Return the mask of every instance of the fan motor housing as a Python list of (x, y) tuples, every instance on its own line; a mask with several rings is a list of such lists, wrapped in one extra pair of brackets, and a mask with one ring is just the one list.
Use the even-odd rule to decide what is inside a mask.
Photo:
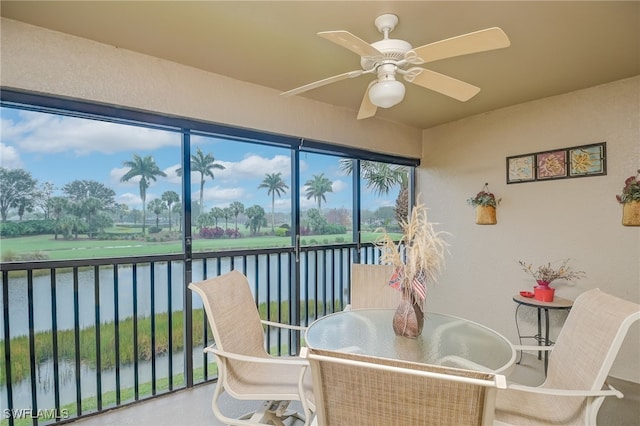
[(405, 58), (405, 54), (413, 48), (411, 44), (403, 40), (395, 39), (385, 39), (370, 44), (383, 54), (383, 59), (378, 58), (362, 57), (361, 60), (361, 65), (364, 70), (370, 70), (382, 63), (389, 61), (393, 62), (402, 60)]

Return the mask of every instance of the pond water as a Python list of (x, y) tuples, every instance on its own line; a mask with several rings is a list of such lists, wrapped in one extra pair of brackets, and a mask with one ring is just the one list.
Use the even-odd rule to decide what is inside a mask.
[[(54, 364), (49, 360), (38, 365), (36, 375), (36, 390), (39, 409), (55, 409), (54, 388)], [(58, 362), (60, 394), (60, 405), (76, 402), (76, 387), (75, 366), (74, 361), (64, 361)], [(96, 370), (86, 365), (82, 365), (80, 371), (80, 382), (82, 398), (96, 397), (97, 391)], [(32, 393), (30, 380), (23, 380), (13, 386), (13, 396), (14, 408), (30, 408)], [(120, 383), (121, 389), (134, 388), (134, 364), (120, 366)], [(101, 380), (102, 393), (116, 389), (116, 374), (115, 369), (102, 371)], [(156, 379), (167, 378), (168, 374), (169, 357), (165, 354), (156, 358)], [(149, 383), (152, 379), (150, 361), (143, 361), (138, 364), (139, 384)], [(173, 374), (183, 373), (184, 363), (184, 352), (175, 352), (172, 358)], [(202, 346), (193, 350), (195, 368), (203, 367)], [(6, 390), (3, 386), (0, 396), (0, 401), (6, 401)], [(183, 383), (174, 383), (174, 388), (182, 387)], [(4, 402), (2, 409), (6, 408)]]

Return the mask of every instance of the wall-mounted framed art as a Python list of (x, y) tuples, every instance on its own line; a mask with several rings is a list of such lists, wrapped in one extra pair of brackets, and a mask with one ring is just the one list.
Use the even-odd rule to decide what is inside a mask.
[(577, 146), (506, 157), (507, 184), (559, 179), (593, 176), (598, 175), (606, 175), (606, 142)]
[(536, 176), (537, 180), (562, 178), (567, 176), (567, 154), (566, 150), (555, 150), (536, 154)]
[(603, 142), (598, 144), (586, 145), (569, 149), (569, 172), (570, 176), (575, 177), (606, 174), (606, 164), (605, 160), (606, 154), (606, 146)]
[(535, 156), (532, 154), (519, 156), (507, 157), (507, 183), (512, 183), (532, 181), (535, 180)]

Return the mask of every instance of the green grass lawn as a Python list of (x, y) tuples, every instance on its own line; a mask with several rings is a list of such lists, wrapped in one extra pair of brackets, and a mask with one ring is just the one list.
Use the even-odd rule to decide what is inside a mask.
[[(173, 254), (182, 252), (182, 242), (177, 240), (169, 241), (140, 241), (132, 239), (92, 240), (82, 236), (77, 240), (54, 239), (53, 235), (32, 236), (0, 239), (0, 251), (4, 260), (8, 253), (21, 255), (36, 252), (45, 255), (48, 260), (63, 260), (89, 258), (99, 258), (133, 256)], [(194, 239), (193, 246), (193, 251), (212, 251), (242, 249), (283, 247), (291, 246), (291, 237), (263, 236), (258, 237), (246, 237), (235, 239)], [(303, 245), (319, 245), (336, 243), (336, 239), (341, 239), (345, 242), (351, 242), (350, 234), (306, 236), (301, 238)], [(361, 237), (363, 242), (375, 241), (380, 235), (372, 232), (364, 232)], [(150, 238), (162, 239), (159, 234), (156, 238), (153, 233)]]

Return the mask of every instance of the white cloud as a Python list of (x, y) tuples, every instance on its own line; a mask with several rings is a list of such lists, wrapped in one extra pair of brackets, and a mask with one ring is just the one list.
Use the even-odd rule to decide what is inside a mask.
[[(284, 211), (286, 212), (291, 210), (291, 201), (289, 197), (281, 199), (276, 199), (274, 205), (276, 211), (280, 211), (280, 212)], [(270, 208), (270, 204), (268, 207)]]
[(317, 208), (317, 201), (313, 197), (309, 199), (306, 198), (306, 196), (302, 196), (301, 198), (300, 196), (300, 208), (302, 209)]
[(348, 188), (348, 185), (342, 181), (340, 180), (336, 180), (332, 182), (332, 191), (335, 192), (339, 192), (345, 189), (346, 188)]
[(266, 173), (281, 173), (283, 179), (286, 182), (290, 175), (291, 160), (289, 156), (281, 155), (276, 155), (272, 158), (268, 158), (253, 154), (249, 154), (239, 162), (230, 162), (220, 161), (219, 163), (226, 168), (223, 170), (214, 170), (214, 175), (222, 180), (229, 181), (241, 181), (247, 178), (263, 178)]
[[(231, 202), (241, 200), (245, 197), (245, 189), (240, 187), (232, 188), (221, 188), (218, 186), (211, 188), (207, 188), (205, 184), (204, 195), (204, 201), (205, 209), (210, 209), (212, 205), (217, 205), (222, 204), (226, 205)], [(199, 201), (200, 194), (199, 191), (197, 193), (193, 193), (192, 198), (193, 201)]]
[[(181, 185), (182, 181), (182, 177), (177, 174), (177, 170), (182, 166), (179, 164), (175, 164), (164, 169), (163, 171), (167, 176), (163, 179), (167, 182), (171, 184), (176, 184)], [(192, 175), (192, 183), (193, 181), (193, 173)]]
[(14, 169), (21, 168), (23, 165), (18, 152), (14, 147), (8, 146), (3, 143), (0, 143), (0, 166), (1, 166), (7, 169)]
[(116, 201), (118, 202), (116, 203), (121, 203), (125, 204), (131, 208), (141, 208), (141, 199), (139, 195), (137, 194), (129, 193), (125, 193), (118, 196)]
[(128, 167), (122, 167), (118, 168), (112, 168), (109, 172), (109, 179), (114, 186), (136, 186), (137, 188), (140, 178), (139, 176), (134, 177), (128, 181), (122, 182), (119, 180), (126, 174), (129, 169)]
[[(140, 150), (153, 150), (168, 146), (174, 146), (179, 150), (180, 142), (180, 135), (174, 133), (152, 129), (70, 117), (60, 116), (24, 111), (20, 115), (22, 121), (17, 125), (7, 124), (5, 119), (3, 122), (3, 137), (10, 135), (15, 141), (16, 145), (26, 152), (49, 153), (72, 152), (78, 156), (86, 155), (95, 152), (110, 154), (123, 151)], [(9, 134), (4, 133), (6, 127)]]
[[(268, 173), (281, 173), (283, 179), (288, 186), (289, 184), (291, 158), (285, 155), (276, 155), (271, 158), (264, 157), (254, 154), (249, 154), (241, 160), (237, 162), (225, 161), (220, 161), (216, 160), (215, 162), (225, 167), (224, 169), (213, 169), (214, 178), (213, 182), (240, 182), (257, 179), (262, 179)], [(182, 165), (176, 164), (165, 169), (164, 172), (167, 174), (166, 181), (173, 184), (181, 184), (181, 177), (177, 175), (176, 171)], [(191, 184), (199, 184), (201, 176), (199, 172), (191, 172)], [(210, 184), (211, 178), (206, 176), (206, 182)]]

